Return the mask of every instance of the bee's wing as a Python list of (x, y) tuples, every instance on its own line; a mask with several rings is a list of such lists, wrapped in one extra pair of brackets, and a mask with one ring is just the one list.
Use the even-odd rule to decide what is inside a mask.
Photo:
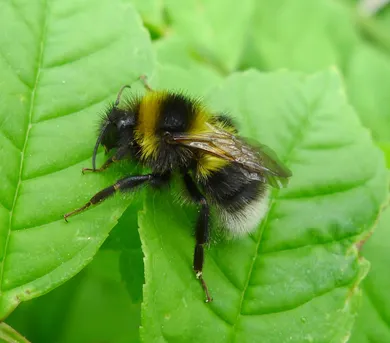
[(249, 161), (245, 164), (250, 167), (251, 163), (255, 165), (252, 167), (260, 173), (263, 173), (268, 183), (274, 187), (278, 188), (285, 187), (288, 182), (288, 178), (292, 176), (291, 172), (278, 158), (276, 154), (272, 149), (265, 145), (255, 142), (250, 142), (249, 148), (252, 152), (249, 154), (252, 155), (256, 162)]
[(286, 185), (289, 177), (292, 175), (289, 169), (284, 166), (278, 159), (273, 151), (269, 147), (259, 144), (249, 144), (242, 138), (234, 135), (228, 132), (209, 125), (213, 131), (202, 134), (178, 133), (173, 133), (169, 135), (169, 139), (173, 143), (184, 145), (196, 149), (206, 151), (223, 159), (240, 164), (243, 168), (243, 172), (246, 173), (249, 178), (266, 182), (275, 187), (279, 188)]

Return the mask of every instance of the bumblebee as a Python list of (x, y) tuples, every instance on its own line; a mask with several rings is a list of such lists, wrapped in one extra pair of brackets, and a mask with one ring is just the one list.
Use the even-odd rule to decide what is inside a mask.
[[(202, 274), (204, 259), (204, 246), (209, 242), (211, 207), (215, 210), (221, 226), (228, 232), (237, 235), (251, 232), (257, 227), (267, 210), (268, 185), (279, 187), (286, 185), (291, 173), (277, 158), (271, 149), (261, 144), (250, 142), (239, 135), (235, 124), (228, 115), (210, 113), (201, 102), (176, 92), (152, 90), (144, 77), (140, 77), (146, 89), (145, 95), (127, 100), (120, 107), (120, 100), (123, 90), (131, 87), (126, 85), (119, 92), (115, 103), (108, 108), (101, 122), (92, 158), (92, 168), (83, 168), (83, 171), (99, 172), (103, 171), (116, 161), (131, 159), (150, 169), (150, 173), (143, 175), (133, 175), (124, 177), (112, 185), (98, 192), (83, 206), (64, 215), (65, 219), (103, 201), (118, 191), (132, 191), (141, 186), (147, 184), (154, 188), (160, 188), (169, 184), (173, 177), (179, 177), (182, 181), (187, 198), (200, 207), (195, 229), (195, 245), (193, 261), (193, 269), (203, 288), (208, 303), (212, 300)], [(101, 144), (107, 152), (114, 150), (112, 154), (100, 168), (96, 168), (96, 154)]]

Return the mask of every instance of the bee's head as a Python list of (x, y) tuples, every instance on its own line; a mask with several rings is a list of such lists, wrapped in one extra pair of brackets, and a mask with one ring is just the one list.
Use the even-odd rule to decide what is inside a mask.
[(119, 135), (119, 128), (117, 124), (120, 119), (119, 118), (123, 116), (123, 111), (112, 105), (107, 111), (102, 120), (99, 129), (99, 133), (98, 138), (96, 143), (97, 145), (101, 144), (104, 148), (106, 152), (107, 152), (114, 148), (118, 147)]
[(96, 158), (97, 150), (101, 144), (104, 148), (107, 153), (112, 149), (116, 148), (120, 145), (121, 131), (122, 131), (134, 126), (134, 114), (128, 110), (122, 109), (118, 107), (120, 99), (122, 93), (125, 88), (130, 88), (130, 86), (126, 85), (120, 89), (115, 103), (110, 106), (107, 110), (102, 119), (101, 123), (99, 127), (99, 132), (97, 140), (94, 149), (93, 153), (92, 162), (93, 169), (96, 169)]
[(96, 156), (99, 146), (102, 145), (107, 153), (114, 148), (118, 148), (121, 143), (121, 137), (130, 137), (134, 126), (135, 118), (134, 114), (128, 111), (120, 109), (113, 105), (106, 113), (100, 125), (99, 130), (98, 137), (96, 141), (93, 153), (92, 161), (92, 165), (95, 170), (95, 164)]

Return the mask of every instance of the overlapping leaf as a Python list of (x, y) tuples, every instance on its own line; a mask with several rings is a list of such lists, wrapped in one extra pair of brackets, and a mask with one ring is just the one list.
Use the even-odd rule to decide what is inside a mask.
[(230, 111), (240, 119), (243, 134), (272, 146), (294, 173), (288, 188), (274, 194), (267, 217), (252, 236), (237, 240), (212, 245), (207, 252), (204, 274), (214, 298), (214, 303), (205, 305), (203, 292), (192, 271), (192, 256), (194, 240), (191, 234), (195, 220), (194, 214), (187, 214), (173, 201), (158, 195), (148, 198), (139, 220), (145, 260), (146, 281), (142, 314), (142, 336), (145, 342), (164, 340), (168, 342), (190, 342), (202, 340), (217, 342), (254, 342), (260, 340), (270, 342), (344, 342), (349, 336), (360, 298), (359, 283), (369, 269), (367, 263), (359, 258), (355, 244), (373, 225), (386, 195), (387, 176), (383, 156), (373, 143), (367, 130), (362, 127), (353, 110), (347, 103), (337, 73), (332, 71), (308, 77), (293, 73), (262, 74), (253, 71), (230, 76), (226, 82), (209, 94), (211, 108)]
[[(2, 73), (0, 80), (0, 161), (0, 259), (0, 318), (4, 318), (20, 302), (45, 293), (76, 274), (92, 257), (104, 240), (130, 201), (117, 198), (70, 220), (69, 225), (64, 222), (62, 215), (87, 201), (93, 193), (111, 183), (118, 175), (114, 172), (109, 172), (104, 175), (81, 175), (81, 167), (89, 165), (99, 116), (105, 109), (107, 101), (113, 99), (121, 85), (134, 81), (142, 74), (151, 72), (154, 62), (150, 41), (138, 15), (128, 1), (108, 1), (94, 1), (61, 1), (37, 1), (27, 4), (21, 1), (3, 3), (0, 13), (0, 69)], [(99, 164), (104, 159), (99, 157)]]
[(371, 261), (371, 268), (369, 273), (363, 284), (363, 300), (359, 315), (356, 321), (350, 343), (386, 342), (390, 340), (390, 300), (388, 296), (389, 283), (388, 276), (388, 267), (390, 260), (388, 252), (390, 237), (390, 210), (388, 207), (383, 214), (376, 229), (373, 234), (363, 247), (362, 254)]

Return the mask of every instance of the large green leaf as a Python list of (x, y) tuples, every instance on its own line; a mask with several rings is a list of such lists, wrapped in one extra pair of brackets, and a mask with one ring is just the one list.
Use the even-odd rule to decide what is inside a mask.
[(218, 76), (201, 67), (194, 67), (186, 69), (170, 65), (158, 65), (157, 72), (151, 80), (152, 83), (159, 85), (164, 84), (164, 87), (155, 87), (158, 89), (168, 89), (172, 91), (182, 92), (187, 95), (195, 97), (202, 97), (214, 87), (221, 82), (221, 78)]
[(207, 252), (204, 273), (214, 300), (211, 304), (204, 303), (204, 294), (192, 270), (192, 255), (194, 244), (192, 233), (196, 215), (179, 207), (176, 201), (157, 194), (148, 198), (139, 219), (141, 239), (145, 256), (145, 279), (141, 337), (144, 341), (191, 342), (200, 341), (227, 342), (345, 342), (350, 332), (360, 299), (359, 284), (369, 268), (367, 262), (359, 257), (355, 243), (370, 230), (378, 215), (380, 207), (386, 197), (387, 175), (383, 157), (380, 151), (372, 142), (368, 131), (362, 127), (352, 108), (347, 104), (339, 78), (335, 70), (306, 77), (300, 74), (285, 72), (266, 74), (250, 71), (232, 76), (208, 96), (211, 108), (231, 111), (242, 125), (242, 133), (271, 146), (292, 170), (293, 174), (289, 187), (273, 194), (268, 214), (255, 233), (239, 240), (214, 243)]
[[(117, 197), (98, 207), (71, 219), (69, 225), (64, 222), (62, 215), (86, 202), (95, 192), (111, 183), (118, 175), (115, 170), (101, 175), (81, 175), (81, 168), (89, 165), (93, 147), (99, 115), (106, 108), (108, 99), (113, 100), (121, 85), (135, 81), (139, 75), (152, 72), (154, 64), (151, 43), (139, 17), (128, 1), (73, 1), (2, 2), (0, 14), (0, 148), (0, 176), (0, 318), (4, 318), (19, 303), (47, 292), (70, 278), (89, 262), (130, 201)], [(99, 156), (99, 165), (103, 160), (103, 156)]]
[[(347, 92), (351, 102), (365, 125), (372, 130), (375, 139), (382, 141), (389, 141), (389, 127), (388, 95), (390, 91), (390, 34), (389, 25), (380, 26), (377, 21), (360, 15), (356, 10), (339, 2), (323, 0), (314, 1), (308, 0), (289, 1), (284, 0), (257, 2), (252, 25), (251, 38), (247, 53), (244, 56), (244, 65), (269, 70), (284, 68), (305, 71), (314, 71), (332, 65), (337, 65), (339, 69), (343, 71), (346, 79)], [(379, 82), (382, 87), (377, 87)]]
[(388, 268), (390, 261), (389, 249), (390, 241), (390, 208), (387, 208), (380, 219), (379, 224), (370, 238), (364, 245), (362, 251), (363, 256), (369, 259), (371, 263), (371, 268), (369, 274), (362, 284), (363, 288), (363, 299), (362, 306), (359, 312), (350, 341), (350, 343), (375, 343), (390, 342), (390, 295), (388, 291), (390, 286), (390, 278)]
[(360, 45), (355, 50), (346, 73), (346, 81), (349, 97), (360, 115), (363, 123), (370, 128), (375, 139), (385, 142), (390, 142), (390, 113), (389, 108), (390, 102), (389, 98), (390, 90), (390, 56), (384, 54), (384, 53), (366, 45)]
[(213, 63), (224, 71), (230, 71), (236, 68), (243, 51), (247, 36), (254, 3), (254, 0), (243, 0), (239, 1), (231, 0), (189, 0), (185, 1), (177, 0), (165, 0), (167, 12), (171, 21), (171, 25), (172, 29), (185, 38), (189, 45), (203, 58)]
[[(158, 61), (162, 66), (163, 69), (171, 66), (178, 69), (172, 73), (176, 75), (180, 74), (178, 67), (183, 68), (181, 73), (188, 77), (189, 74), (193, 76), (194, 80), (198, 83), (203, 83), (202, 87), (197, 87), (197, 90), (202, 92), (208, 92), (221, 78), (221, 74), (213, 67), (197, 57), (197, 56), (189, 46), (188, 42), (179, 35), (173, 34), (169, 36), (154, 42), (154, 47)], [(187, 86), (186, 82), (180, 83), (172, 75), (169, 79), (174, 80), (171, 84), (162, 83), (166, 86), (172, 86), (173, 83), (186, 91), (185, 87)], [(168, 80), (168, 74), (166, 78)]]
[(247, 52), (243, 55), (244, 65), (267, 70), (286, 68), (308, 72), (313, 72), (331, 65), (337, 65), (342, 68), (347, 67), (349, 57), (358, 41), (358, 37), (350, 10), (337, 1), (317, 0), (299, 0), (295, 1), (283, 0), (257, 1), (253, 17)]

